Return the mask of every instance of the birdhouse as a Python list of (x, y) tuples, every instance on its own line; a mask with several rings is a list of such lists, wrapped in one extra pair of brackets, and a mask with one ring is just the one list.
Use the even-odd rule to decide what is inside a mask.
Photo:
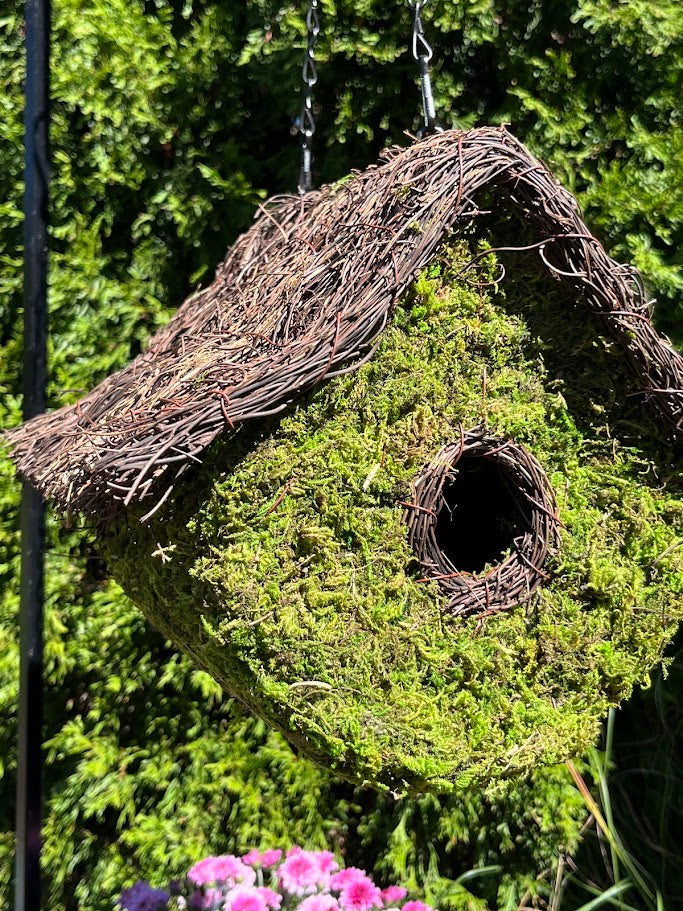
[[(675, 442), (683, 427), (683, 363), (650, 322), (638, 273), (611, 260), (580, 218), (575, 201), (525, 148), (502, 128), (443, 133), (388, 153), (378, 165), (319, 192), (271, 201), (229, 252), (212, 285), (188, 299), (142, 355), (75, 405), (41, 417), (9, 435), (18, 469), (62, 510), (81, 512), (96, 522), (109, 569), (148, 618), (238, 700), (281, 732), (302, 752), (353, 780), (401, 792), (455, 788), (517, 774), (579, 754), (595, 741), (603, 714), (647, 681), (683, 614), (683, 493)], [(468, 246), (464, 229), (487, 210), (509, 236), (499, 247), (522, 247), (535, 264), (504, 298), (501, 267), (509, 265), (508, 252)]]

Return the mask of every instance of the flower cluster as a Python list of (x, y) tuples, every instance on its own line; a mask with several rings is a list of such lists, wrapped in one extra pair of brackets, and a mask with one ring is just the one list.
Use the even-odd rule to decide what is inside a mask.
[(169, 893), (161, 889), (152, 888), (149, 884), (143, 881), (137, 881), (135, 885), (123, 891), (118, 901), (122, 909), (130, 909), (136, 911), (156, 911), (167, 908), (170, 897)]
[(192, 867), (183, 882), (173, 884), (168, 891), (157, 889), (142, 881), (123, 891), (118, 901), (121, 911), (169, 911), (173, 909), (194, 911), (346, 911), (435, 911), (426, 904), (414, 900), (405, 902), (407, 890), (396, 885), (381, 889), (364, 870), (353, 867), (340, 869), (332, 853), (327, 851), (308, 851), (296, 846), (285, 853), (275, 848), (264, 852), (253, 850), (240, 857), (229, 855), (205, 858)]

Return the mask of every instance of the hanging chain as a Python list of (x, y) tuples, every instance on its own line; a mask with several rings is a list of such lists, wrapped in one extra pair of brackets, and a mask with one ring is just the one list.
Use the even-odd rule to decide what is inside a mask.
[(318, 10), (318, 0), (310, 0), (306, 21), (308, 36), (307, 49), (302, 71), (302, 76), (304, 87), (304, 99), (298, 122), (298, 129), (301, 139), (301, 165), (298, 185), (298, 189), (301, 194), (305, 194), (313, 188), (312, 170), (312, 148), (313, 136), (316, 130), (313, 108), (313, 88), (318, 80), (318, 76), (315, 58), (315, 46), (320, 30), (320, 22)]
[(424, 122), (418, 133), (419, 138), (438, 132), (442, 132), (443, 128), (439, 124), (436, 117), (429, 64), (433, 56), (433, 51), (426, 39), (421, 17), (421, 11), (430, 0), (407, 0), (409, 8), (413, 11), (412, 52), (414, 58), (418, 65), (421, 87)]

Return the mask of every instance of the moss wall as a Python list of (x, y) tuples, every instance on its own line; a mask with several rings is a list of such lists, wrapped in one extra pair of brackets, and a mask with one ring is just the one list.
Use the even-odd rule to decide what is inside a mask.
[[(284, 733), (298, 748), (353, 780), (386, 787), (393, 791), (463, 788), (522, 773), (582, 753), (596, 738), (602, 716), (648, 677), (683, 612), (680, 543), (683, 515), (678, 470), (650, 415), (629, 392), (618, 355), (581, 310), (573, 313), (565, 297), (531, 292), (527, 306), (506, 308), (491, 282), (493, 265), (459, 278), (468, 251), (460, 243), (447, 247), (401, 302), (373, 360), (357, 372), (325, 384), (276, 422), (249, 426), (216, 447), (170, 507), (145, 529), (132, 520), (112, 530), (106, 546), (113, 573), (147, 616), (235, 696)], [(563, 526), (561, 545), (546, 568), (551, 577), (531, 604), (482, 620), (449, 617), (436, 583), (423, 584), (421, 571), (408, 548), (400, 503), (410, 498), (410, 481), (444, 444), (481, 420), (500, 435), (524, 444), (543, 465), (555, 489)]]

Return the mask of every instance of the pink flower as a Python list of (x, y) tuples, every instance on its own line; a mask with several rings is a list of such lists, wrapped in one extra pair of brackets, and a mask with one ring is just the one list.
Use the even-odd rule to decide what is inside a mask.
[(359, 877), (351, 881), (343, 888), (339, 898), (339, 902), (344, 911), (369, 911), (374, 907), (381, 908), (383, 903), (380, 889), (372, 881), (369, 877), (365, 876), (363, 878)]
[(279, 863), (283, 852), (279, 849), (269, 849), (262, 853), (257, 850), (253, 850), (244, 855), (242, 859), (242, 862), (250, 866), (260, 865), (263, 869), (267, 869)]
[(354, 881), (370, 879), (362, 869), (352, 867), (341, 870), (330, 877), (330, 888), (334, 891), (341, 891)]
[(326, 888), (329, 882), (331, 866), (336, 864), (328, 852), (316, 852), (306, 851), (297, 846), (287, 852), (286, 858), (278, 870), (278, 875), (281, 886), (289, 893), (299, 895), (314, 892), (319, 888)]
[(216, 883), (230, 887), (234, 886), (239, 883), (249, 886), (254, 884), (256, 876), (254, 871), (233, 855), (226, 855), (206, 858), (194, 865), (188, 873), (188, 878), (198, 885), (211, 884)]
[(383, 902), (388, 905), (397, 903), (407, 896), (407, 889), (396, 885), (392, 885), (384, 889), (381, 892)]
[(226, 896), (224, 906), (225, 911), (268, 911), (268, 903), (260, 888), (249, 886), (238, 885), (231, 889)]
[(259, 890), (260, 894), (264, 897), (267, 907), (273, 911), (277, 911), (279, 909), (282, 902), (282, 895), (267, 887), (260, 887)]
[(402, 911), (434, 911), (436, 910), (431, 908), (431, 907), (420, 901), (412, 900), (403, 905)]
[(333, 852), (325, 851), (319, 851), (317, 852), (313, 852), (317, 860), (320, 871), (323, 875), (329, 874), (338, 869), (338, 864), (334, 858)]
[(280, 862), (283, 853), (281, 849), (268, 849), (261, 856), (261, 865), (265, 870), (275, 865)]
[(297, 906), (297, 911), (339, 911), (339, 906), (337, 900), (332, 896), (326, 893), (308, 896)]

